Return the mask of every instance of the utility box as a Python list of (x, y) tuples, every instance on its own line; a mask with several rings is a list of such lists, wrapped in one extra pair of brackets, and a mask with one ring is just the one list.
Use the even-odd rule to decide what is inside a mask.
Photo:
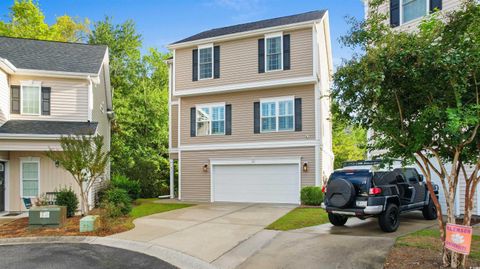
[(92, 232), (96, 230), (99, 226), (99, 216), (95, 215), (84, 216), (80, 221), (80, 232)]
[(29, 228), (40, 228), (44, 227), (55, 228), (61, 227), (65, 224), (66, 220), (66, 207), (62, 206), (50, 205), (51, 206), (46, 206), (32, 207), (29, 211)]

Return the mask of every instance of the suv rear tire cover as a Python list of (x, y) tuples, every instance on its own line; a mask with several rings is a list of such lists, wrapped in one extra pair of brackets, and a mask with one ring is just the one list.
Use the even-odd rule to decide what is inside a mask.
[(339, 178), (341, 179), (336, 179), (331, 181), (327, 186), (326, 199), (327, 197), (329, 205), (336, 207), (342, 208), (348, 206), (353, 200), (355, 196), (355, 189), (352, 183), (345, 179)]

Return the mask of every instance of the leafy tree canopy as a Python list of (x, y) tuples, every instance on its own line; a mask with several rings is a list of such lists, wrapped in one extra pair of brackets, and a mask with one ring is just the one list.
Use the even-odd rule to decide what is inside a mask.
[(88, 19), (81, 21), (78, 19), (65, 15), (57, 17), (55, 23), (49, 26), (45, 21), (45, 17), (38, 3), (31, 0), (15, 0), (13, 5), (10, 9), (7, 21), (0, 21), (0, 35), (4, 36), (24, 38), (29, 38), (45, 40), (72, 42), (78, 42), (82, 40), (87, 32), (89, 23)]

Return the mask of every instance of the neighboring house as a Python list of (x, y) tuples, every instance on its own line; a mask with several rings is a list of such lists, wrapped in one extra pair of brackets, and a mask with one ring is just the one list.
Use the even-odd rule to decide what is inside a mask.
[[(388, 14), (390, 26), (400, 31), (407, 31), (411, 32), (416, 30), (419, 25), (424, 18), (436, 10), (443, 12), (448, 12), (460, 8), (463, 0), (391, 0), (385, 2), (379, 9), (387, 14)], [(465, 180), (461, 178), (457, 189), (455, 213), (457, 215), (462, 215), (464, 211), (464, 200), (466, 187), (465, 184)], [(480, 215), (480, 186), (478, 186), (475, 196), (473, 214), (476, 215)], [(442, 210), (446, 213), (446, 205), (442, 188), (440, 188), (440, 201), (442, 205)], [(381, 151), (369, 152), (370, 158), (382, 153)], [(441, 186), (439, 178), (433, 173), (433, 180), (440, 186)], [(365, 9), (367, 18), (369, 13), (368, 1), (365, 1)], [(469, 174), (473, 171), (473, 167), (467, 167), (468, 173)], [(450, 172), (451, 164), (449, 164), (446, 167)], [(369, 138), (373, 135), (369, 130)], [(437, 162), (432, 159), (433, 164)]]
[[(105, 149), (110, 150), (110, 119), (113, 114), (109, 75), (108, 48), (104, 46), (45, 41), (16, 38), (0, 37), (0, 212), (5, 211), (9, 212), (25, 210), (22, 198), (32, 198), (33, 201), (47, 192), (52, 192), (61, 187), (70, 186), (78, 193), (79, 189), (72, 176), (43, 154), (50, 149), (61, 150), (59, 140), (61, 136), (75, 134), (99, 134), (105, 136)], [(109, 177), (108, 170), (105, 177)]]
[(170, 64), (170, 140), (171, 176), (173, 181), (174, 160), (178, 160), (178, 197), (182, 200), (206, 201), (294, 203), (300, 203), (300, 188), (306, 186), (318, 186), (333, 170), (332, 140), (330, 114), (330, 87), (332, 71), (332, 63), (328, 16), (328, 11), (315, 11), (306, 13), (209, 30), (168, 45), (173, 54)]

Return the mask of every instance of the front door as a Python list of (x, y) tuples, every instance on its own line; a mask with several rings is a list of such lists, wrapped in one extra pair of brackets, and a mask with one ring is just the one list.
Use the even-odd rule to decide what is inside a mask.
[(5, 164), (4, 162), (0, 162), (0, 212), (5, 211)]

